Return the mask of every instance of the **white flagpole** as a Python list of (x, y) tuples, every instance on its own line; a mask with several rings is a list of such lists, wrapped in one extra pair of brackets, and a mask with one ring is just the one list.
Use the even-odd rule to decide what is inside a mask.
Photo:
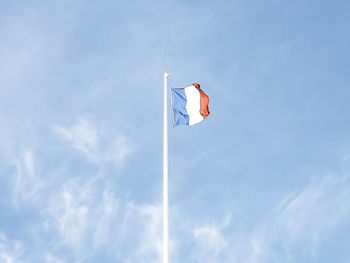
[(166, 57), (165, 55), (164, 74), (164, 102), (163, 133), (163, 263), (168, 263), (169, 256), (168, 253), (169, 246), (168, 245), (169, 236), (168, 225), (168, 134), (167, 127), (168, 129), (167, 102), (167, 93), (168, 95), (167, 86), (167, 78), (170, 74), (166, 72)]

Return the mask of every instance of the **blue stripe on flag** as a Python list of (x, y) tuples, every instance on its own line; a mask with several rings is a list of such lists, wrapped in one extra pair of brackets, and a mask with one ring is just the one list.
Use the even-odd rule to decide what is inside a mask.
[(172, 101), (173, 115), (174, 119), (173, 126), (184, 125), (188, 125), (189, 123), (189, 116), (187, 113), (186, 109), (186, 105), (187, 101), (184, 89), (182, 88), (173, 88), (171, 89), (172, 93)]

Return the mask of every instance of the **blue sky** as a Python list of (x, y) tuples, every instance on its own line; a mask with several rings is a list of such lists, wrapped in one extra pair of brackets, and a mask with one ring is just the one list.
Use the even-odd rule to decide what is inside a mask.
[(349, 3), (345, 1), (174, 1), (40, 1), (5, 1), (0, 6), (0, 262), (9, 263), (118, 262), (122, 263), (161, 262), (162, 134), (162, 80), (164, 51), (168, 54), (169, 87), (182, 87), (197, 81), (210, 97), (210, 116), (203, 122), (192, 127), (178, 127), (169, 131), (170, 262), (193, 263), (349, 262), (350, 177), (349, 58)]

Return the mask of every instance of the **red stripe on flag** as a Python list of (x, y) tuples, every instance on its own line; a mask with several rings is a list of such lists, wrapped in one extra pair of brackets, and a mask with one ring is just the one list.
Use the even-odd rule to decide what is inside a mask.
[(210, 114), (208, 104), (209, 106), (209, 98), (196, 84), (195, 88), (196, 87), (200, 93), (200, 113), (203, 117), (204, 119)]

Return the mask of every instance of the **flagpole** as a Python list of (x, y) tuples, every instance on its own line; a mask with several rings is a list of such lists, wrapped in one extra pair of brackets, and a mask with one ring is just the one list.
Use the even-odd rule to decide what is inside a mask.
[(167, 93), (168, 95), (167, 86), (167, 78), (170, 74), (166, 72), (166, 56), (165, 54), (164, 67), (164, 91), (163, 97), (164, 101), (163, 118), (163, 263), (168, 263), (168, 257), (169, 259), (168, 250), (169, 249), (168, 242), (169, 238), (168, 223), (168, 132), (167, 127), (168, 129), (167, 100)]

